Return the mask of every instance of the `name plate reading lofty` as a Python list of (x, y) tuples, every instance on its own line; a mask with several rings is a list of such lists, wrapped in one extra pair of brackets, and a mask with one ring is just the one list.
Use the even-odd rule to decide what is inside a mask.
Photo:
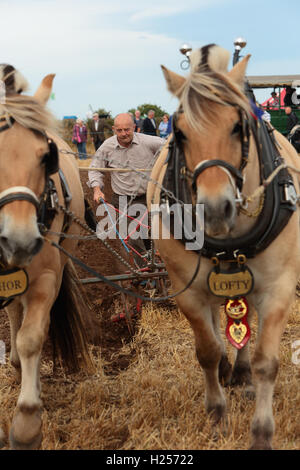
[(23, 294), (25, 293), (28, 287), (28, 276), (25, 270), (21, 269), (11, 269), (4, 271), (0, 271), (0, 299), (5, 299), (7, 300)]
[(253, 274), (248, 267), (244, 266), (241, 268), (239, 267), (235, 269), (227, 271), (217, 270), (214, 267), (209, 274), (207, 279), (209, 290), (215, 295), (219, 297), (224, 297), (232, 299), (247, 295), (252, 291), (254, 284)]

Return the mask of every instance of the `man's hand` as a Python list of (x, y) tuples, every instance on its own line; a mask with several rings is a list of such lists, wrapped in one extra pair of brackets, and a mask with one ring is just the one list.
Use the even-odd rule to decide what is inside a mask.
[(101, 190), (99, 186), (95, 187), (94, 188), (94, 194), (93, 198), (95, 203), (99, 204), (100, 197), (101, 198), (105, 200), (105, 196), (103, 192)]

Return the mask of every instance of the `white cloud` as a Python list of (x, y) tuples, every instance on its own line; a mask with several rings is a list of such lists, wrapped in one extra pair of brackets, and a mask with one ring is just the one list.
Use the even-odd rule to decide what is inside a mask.
[(43, 77), (49, 73), (56, 73), (54, 88), (56, 95), (56, 101), (49, 104), (59, 115), (71, 112), (82, 114), (89, 104), (105, 107), (115, 113), (146, 101), (176, 106), (165, 88), (165, 84), (159, 66), (162, 63), (171, 68), (177, 67), (182, 59), (178, 51), (181, 42), (179, 30), (175, 39), (167, 34), (155, 33), (155, 27), (145, 28), (142, 21), (156, 17), (164, 17), (219, 4), (226, 0), (178, 0), (153, 1), (149, 9), (149, 1), (123, 0), (88, 0), (84, 2), (77, 0), (0, 0), (0, 27), (3, 40), (0, 61), (10, 63), (21, 70), (28, 80), (33, 92)]
[[(207, 7), (212, 8), (218, 5), (226, 3), (231, 3), (231, 0), (188, 0), (184, 1), (164, 0), (163, 2), (157, 1), (152, 2), (150, 6), (148, 1), (144, 2), (142, 1), (138, 3), (137, 11), (131, 15), (131, 21), (136, 22), (146, 19), (150, 18), (159, 17), (159, 18), (166, 17), (170, 17), (174, 15), (178, 15), (180, 13), (184, 13), (192, 11), (197, 11)], [(143, 8), (143, 4), (145, 5)]]

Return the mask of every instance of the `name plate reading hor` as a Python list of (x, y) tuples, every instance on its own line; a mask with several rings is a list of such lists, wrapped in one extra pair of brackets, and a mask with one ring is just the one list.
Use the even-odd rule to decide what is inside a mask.
[(9, 269), (11, 270), (0, 271), (0, 299), (5, 300), (11, 299), (24, 293), (25, 293), (28, 287), (28, 276), (25, 270), (21, 269)]
[(247, 266), (243, 265), (226, 271), (219, 268), (213, 268), (211, 272), (209, 273), (207, 281), (210, 292), (219, 297), (225, 297), (230, 299), (234, 299), (248, 294), (252, 291), (254, 284), (253, 274)]

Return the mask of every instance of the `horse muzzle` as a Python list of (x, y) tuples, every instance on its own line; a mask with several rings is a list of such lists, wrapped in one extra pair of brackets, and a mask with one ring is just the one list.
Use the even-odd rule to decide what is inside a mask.
[(3, 259), (8, 266), (15, 267), (24, 267), (31, 263), (33, 257), (40, 251), (43, 245), (43, 239), (40, 235), (36, 236), (27, 236), (22, 235), (21, 239), (17, 236), (13, 236), (9, 235), (8, 237), (2, 234), (0, 236), (0, 249), (2, 253)]
[[(43, 245), (43, 240), (38, 227), (36, 213), (30, 213), (26, 218), (21, 221), (17, 218), (16, 214), (8, 211), (1, 213), (0, 222), (0, 249), (3, 262), (9, 266), (18, 267), (23, 267), (28, 265), (32, 259), (41, 249)], [(0, 208), (15, 201), (23, 201), (30, 202), (37, 210), (39, 206), (39, 201), (35, 194), (28, 188), (24, 187), (12, 187), (0, 193)]]
[(215, 198), (207, 197), (201, 194), (201, 190), (198, 188), (197, 199), (197, 203), (204, 205), (204, 229), (207, 236), (221, 239), (226, 237), (234, 227), (237, 213), (235, 199), (232, 190), (228, 186), (228, 190), (224, 193)]
[[(230, 164), (221, 160), (204, 160), (198, 164), (194, 171), (192, 179), (192, 189), (197, 195), (197, 203), (204, 204), (204, 220), (205, 232), (209, 237), (218, 238), (225, 238), (234, 227), (237, 212), (236, 207), (238, 199), (239, 200), (244, 180), (242, 173)], [(197, 186), (197, 179), (202, 172), (211, 167), (216, 167), (225, 172), (228, 178), (228, 184), (222, 188), (221, 192), (212, 196), (205, 193), (201, 186)]]

